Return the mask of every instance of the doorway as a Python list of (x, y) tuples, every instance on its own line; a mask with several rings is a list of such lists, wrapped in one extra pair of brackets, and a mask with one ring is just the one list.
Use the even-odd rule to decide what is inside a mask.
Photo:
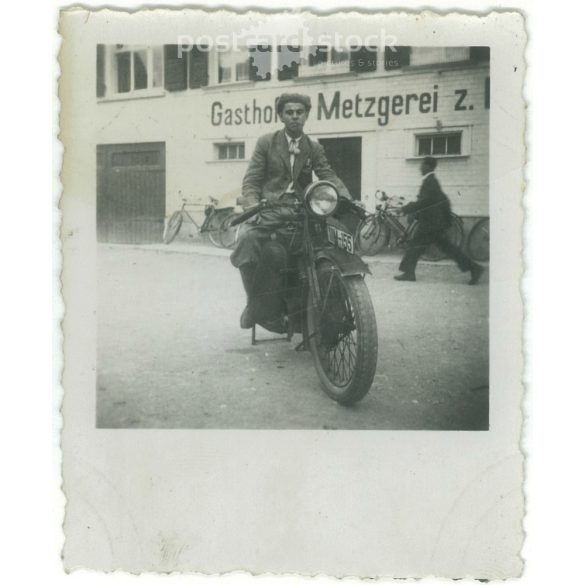
[(332, 168), (345, 185), (354, 199), (361, 200), (362, 166), (362, 137), (337, 137), (335, 138), (322, 138), (318, 140), (324, 148), (328, 160)]
[[(362, 137), (338, 137), (336, 138), (323, 138), (318, 140), (323, 146), (328, 160), (333, 170), (346, 186), (354, 200), (361, 200), (362, 166)], [(359, 217), (354, 213), (346, 213), (337, 216), (345, 225), (351, 233), (355, 233), (359, 222)]]
[(164, 228), (165, 202), (165, 142), (154, 143), (97, 145), (97, 238), (98, 242), (143, 244), (161, 242)]

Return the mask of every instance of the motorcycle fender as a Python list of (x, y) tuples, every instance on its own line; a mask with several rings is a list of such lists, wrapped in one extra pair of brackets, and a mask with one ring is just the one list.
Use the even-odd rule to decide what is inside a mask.
[(360, 256), (351, 254), (337, 248), (326, 248), (315, 253), (315, 259), (318, 263), (319, 260), (326, 259), (330, 261), (337, 266), (341, 273), (348, 276), (353, 275), (358, 275), (371, 274), (368, 264), (365, 263)]

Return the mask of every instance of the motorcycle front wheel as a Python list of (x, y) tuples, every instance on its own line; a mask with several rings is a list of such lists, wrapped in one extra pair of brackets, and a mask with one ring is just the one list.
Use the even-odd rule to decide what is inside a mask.
[(321, 300), (318, 304), (314, 293), (310, 290), (307, 309), (307, 327), (308, 343), (321, 384), (325, 392), (334, 400), (345, 405), (353, 404), (364, 398), (370, 389), (376, 372), (378, 345), (377, 328), (374, 310), (367, 286), (361, 276), (344, 276), (331, 262), (322, 262), (317, 269)]

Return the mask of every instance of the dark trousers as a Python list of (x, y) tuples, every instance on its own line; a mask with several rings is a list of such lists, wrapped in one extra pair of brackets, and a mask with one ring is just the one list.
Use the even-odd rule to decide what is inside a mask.
[(284, 226), (295, 219), (295, 214), (291, 206), (284, 206), (265, 209), (249, 223), (242, 223), (235, 248), (230, 257), (232, 265), (238, 268), (246, 264), (259, 264), (263, 245), (271, 239), (273, 234), (280, 235), (279, 240), (288, 247), (294, 243), (294, 238), (291, 239), (291, 232)]
[[(268, 330), (277, 333), (285, 333), (289, 328), (283, 320), (283, 316), (287, 313), (287, 306), (281, 294), (275, 294), (282, 286), (280, 272), (273, 270), (265, 258), (266, 248), (274, 237), (278, 240), (278, 249), (282, 249), (279, 244), (289, 247), (298, 237), (296, 230), (292, 232), (283, 227), (283, 222), (288, 216), (265, 214), (257, 224), (244, 224), (238, 236), (238, 242), (231, 256), (232, 265), (239, 268), (247, 298), (247, 311), (252, 322), (257, 323)], [(286, 264), (286, 257), (283, 258), (282, 267)], [(298, 325), (298, 332), (302, 330)]]
[(446, 230), (423, 233), (418, 233), (409, 241), (407, 249), (399, 266), (399, 270), (405, 273), (414, 274), (418, 260), (427, 248), (434, 244), (452, 259), (455, 261), (460, 270), (464, 272), (472, 269), (476, 264), (454, 244), (449, 240)]
[(240, 268), (245, 265), (250, 264), (257, 265), (259, 262), (263, 245), (270, 239), (274, 229), (267, 226), (251, 226), (244, 224), (241, 229), (236, 246), (230, 257), (231, 262), (234, 267)]

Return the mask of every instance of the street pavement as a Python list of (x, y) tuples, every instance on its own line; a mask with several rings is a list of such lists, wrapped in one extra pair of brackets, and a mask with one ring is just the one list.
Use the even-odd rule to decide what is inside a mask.
[(102, 244), (98, 246), (98, 318), (97, 427), (105, 428), (266, 429), (342, 429), (487, 430), (489, 425), (488, 270), (478, 286), (467, 286), (468, 274), (461, 274), (452, 262), (420, 263), (416, 283), (393, 281), (399, 257), (384, 255), (368, 259), (373, 274), (366, 278), (377, 316), (379, 343), (377, 374), (370, 392), (360, 403), (351, 407), (340, 406), (322, 391), (309, 352), (294, 351), (301, 338), (297, 334), (291, 342), (277, 341), (251, 346), (250, 332), (239, 329), (239, 317), (245, 300), (238, 273), (230, 264), (227, 251), (190, 243), (165, 246), (121, 246)]

